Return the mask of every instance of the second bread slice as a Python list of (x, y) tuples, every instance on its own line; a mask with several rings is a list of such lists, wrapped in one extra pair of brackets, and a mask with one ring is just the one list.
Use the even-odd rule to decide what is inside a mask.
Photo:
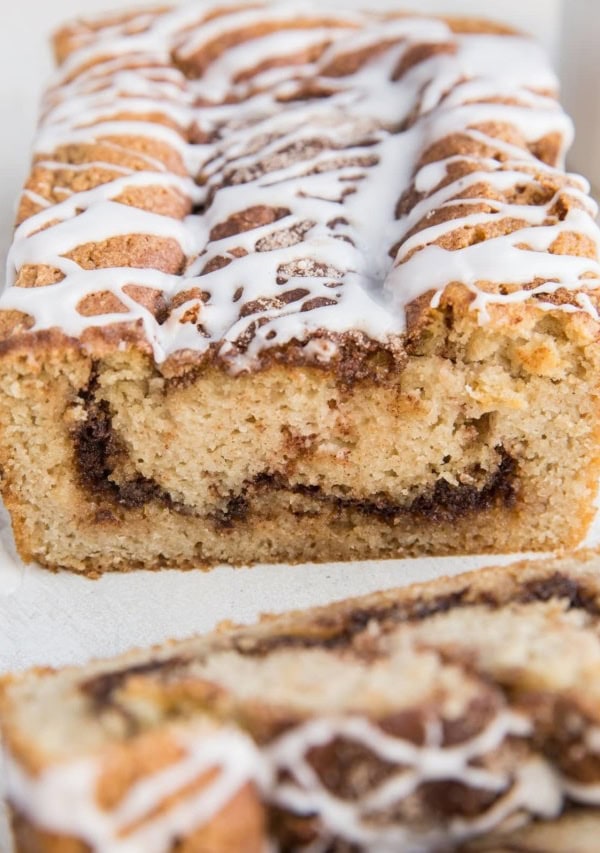
[(318, 609), (269, 618), (248, 628), (233, 628), (79, 668), (30, 672), (4, 681), (0, 713), (7, 749), (8, 797), (21, 850), (212, 851), (259, 851), (269, 836), (284, 850), (404, 850), (497, 849), (491, 839), (547, 837), (572, 824), (584, 835), (597, 818), (591, 808), (600, 804), (600, 559), (589, 555), (489, 570), (401, 590), (380, 593)]

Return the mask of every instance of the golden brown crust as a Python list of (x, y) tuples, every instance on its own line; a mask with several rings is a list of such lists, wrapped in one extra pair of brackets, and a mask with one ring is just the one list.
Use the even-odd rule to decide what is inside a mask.
[[(129, 22), (133, 23), (129, 30), (130, 34), (143, 31), (145, 15), (156, 16), (168, 11), (169, 7), (149, 4), (147, 8), (139, 7), (126, 12), (121, 12), (114, 14), (106, 14), (93, 18), (78, 19), (64, 25), (57, 30), (53, 37), (54, 54), (58, 65), (62, 64), (72, 52), (90, 41), (98, 32), (105, 28)], [(141, 21), (139, 26), (135, 26), (136, 19)]]
[[(112, 15), (102, 15), (95, 18), (87, 18), (74, 21), (63, 26), (54, 34), (53, 43), (56, 60), (60, 66), (73, 51), (90, 41), (102, 29), (130, 21), (132, 25), (130, 32), (141, 32), (145, 22), (141, 16), (146, 14), (157, 16), (169, 10), (168, 6), (153, 6), (149, 4), (147, 9), (142, 8), (123, 13)], [(511, 35), (515, 34), (519, 31), (503, 23), (472, 17), (445, 16), (441, 18), (448, 24), (452, 31), (458, 34), (480, 33)], [(390, 18), (410, 14), (409, 12), (389, 14)], [(140, 19), (139, 26), (135, 26), (136, 19)], [(247, 4), (240, 8), (249, 8)]]
[[(171, 853), (261, 853), (264, 849), (265, 827), (263, 810), (252, 788), (248, 785), (239, 791), (219, 813), (208, 823), (196, 830), (174, 840), (170, 849)], [(71, 836), (59, 835), (49, 832), (37, 826), (24, 815), (13, 809), (10, 814), (16, 849), (16, 853), (91, 853), (91, 848), (85, 842)]]
[(444, 16), (444, 19), (451, 28), (453, 32), (464, 34), (475, 33), (481, 33), (505, 35), (514, 35), (519, 33), (519, 30), (503, 22), (496, 21), (474, 17)]
[[(163, 141), (145, 136), (99, 135), (92, 141), (66, 144), (38, 156), (25, 188), (32, 193), (22, 196), (18, 222), (41, 210), (37, 196), (56, 204), (68, 192), (80, 192), (114, 180), (118, 172), (110, 172), (110, 165), (136, 171), (157, 169), (151, 160), (160, 160), (170, 172), (183, 176), (187, 172), (179, 151)], [(113, 266), (154, 268), (170, 274), (181, 274), (189, 261), (174, 240), (135, 234), (79, 246), (66, 255), (85, 269), (106, 268)], [(489, 142), (495, 138), (530, 151), (542, 162), (556, 164), (562, 144), (561, 134), (551, 134), (528, 142), (514, 125), (499, 120), (475, 124), (468, 128), (486, 134), (488, 142), (474, 140), (470, 134), (450, 134), (425, 150), (417, 166), (450, 157), (470, 154), (502, 160), (507, 154)], [(58, 31), (55, 42), (60, 62), (75, 50), (93, 43), (103, 31), (123, 24), (130, 33), (142, 32), (168, 8), (160, 6), (73, 22)], [(115, 201), (178, 219), (190, 212), (190, 201), (175, 191), (152, 186), (141, 188), (126, 188)], [(252, 37), (282, 28), (281, 22), (267, 20), (249, 29), (231, 30), (204, 45), (198, 54), (186, 55), (180, 60), (188, 74), (195, 74), (217, 59), (223, 51)], [(480, 227), (458, 228), (432, 242), (446, 249), (455, 250), (520, 229), (527, 223), (515, 216)], [(438, 222), (458, 218), (474, 208), (461, 203), (476, 191), (485, 199), (498, 200), (496, 191), (483, 183), (462, 196), (453, 207), (446, 206), (416, 224), (407, 236), (415, 235)], [(236, 214), (211, 229), (212, 240), (272, 222), (289, 212), (283, 210), (265, 219), (258, 207)], [(420, 43), (406, 50), (394, 75), (399, 79), (415, 66), (441, 53), (453, 53), (457, 46), (450, 42)], [(103, 114), (100, 120), (135, 119), (177, 128), (183, 139), (192, 139), (202, 129), (178, 126), (166, 112), (142, 114), (124, 110)], [(474, 18), (444, 17), (452, 33), (514, 34), (507, 26)], [(334, 78), (347, 75), (391, 44), (385, 40), (363, 51), (335, 58), (336, 66), (325, 70)], [(551, 252), (594, 258), (595, 249), (590, 240), (578, 234), (563, 235), (550, 247)], [(62, 274), (51, 266), (28, 266), (18, 272), (17, 284), (24, 286), (41, 286), (61, 280)], [(307, 14), (286, 21), (284, 26), (313, 28), (317, 26), (356, 25), (342, 14), (321, 17)], [(408, 307), (409, 335), (432, 319), (428, 299), (419, 299)], [(254, 300), (249, 307), (241, 303), (239, 317), (261, 315), (265, 309), (279, 308), (293, 300), (288, 292), (274, 300)], [(231, 12), (231, 8), (200, 13), (197, 22), (188, 24), (183, 31), (184, 36), (205, 21)], [(413, 187), (404, 193), (397, 211), (409, 211), (420, 198)], [(529, 191), (502, 201), (526, 205), (544, 203)], [(230, 256), (212, 258), (201, 272), (216, 270), (231, 262)], [(74, 80), (88, 67), (87, 62), (100, 62), (108, 58), (100, 55), (72, 70), (68, 80)], [(301, 310), (309, 310), (336, 302), (321, 298), (318, 302), (309, 300)], [(49, 169), (39, 161), (49, 158), (66, 164), (63, 170)], [(487, 282), (480, 283), (487, 292), (511, 291), (511, 283), (486, 287)], [(479, 168), (466, 160), (448, 167), (454, 177), (461, 168)], [(565, 195), (566, 202), (561, 201), (561, 219), (575, 202)], [(135, 69), (142, 60), (134, 55), (126, 59), (126, 67)], [(195, 304), (185, 318), (198, 322), (198, 308)], [(187, 353), (185, 359), (203, 361), (203, 355)], [(534, 178), (543, 185), (547, 175), (541, 170)], [(259, 316), (250, 333), (250, 340), (264, 318)], [(100, 316), (95, 304), (84, 316)], [(510, 317), (515, 306), (509, 305), (501, 308)], [(90, 170), (72, 170), (89, 161)], [(7, 321), (3, 325), (10, 335), (14, 323)], [(162, 303), (165, 320), (169, 309), (168, 300)], [(550, 295), (547, 301), (563, 304), (558, 297)], [(575, 296), (564, 301), (576, 306)], [(404, 17), (405, 12), (382, 17)], [(158, 64), (155, 72), (171, 66)], [(509, 98), (501, 103), (513, 104), (518, 102)], [(255, 71), (267, 68), (261, 63)]]
[(524, 559), (502, 566), (490, 566), (468, 572), (424, 582), (414, 583), (408, 587), (387, 590), (349, 599), (307, 611), (291, 611), (282, 616), (269, 614), (263, 615), (261, 621), (271, 629), (280, 620), (288, 621), (300, 635), (312, 630), (324, 641), (329, 636), (338, 632), (355, 611), (385, 610), (387, 604), (403, 606), (410, 612), (411, 608), (428, 601), (449, 597), (458, 592), (465, 594), (463, 602), (492, 599), (495, 606), (501, 606), (517, 598), (529, 583), (549, 579), (564, 571), (567, 577), (584, 580), (589, 593), (600, 607), (600, 575), (598, 571), (600, 549), (587, 548), (546, 560)]

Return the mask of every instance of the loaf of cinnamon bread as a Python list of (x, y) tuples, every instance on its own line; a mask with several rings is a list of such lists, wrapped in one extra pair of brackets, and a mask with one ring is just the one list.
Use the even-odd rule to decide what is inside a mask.
[(393, 852), (504, 850), (595, 853), (600, 823), (600, 558), (592, 553), (557, 560), (495, 568), (267, 619), (250, 627), (225, 626), (212, 634), (72, 669), (32, 671), (4, 679), (0, 702), (0, 725), (4, 736), (6, 783), (18, 852), (205, 853), (259, 853), (269, 839), (275, 851)]
[(210, 566), (220, 562), (299, 561), (555, 548), (575, 544), (588, 529), (599, 471), (598, 346), (598, 231), (586, 181), (563, 170), (572, 127), (556, 100), (556, 80), (537, 44), (500, 26), (469, 19), (436, 19), (324, 2), (242, 0), (232, 4), (195, 3), (73, 23), (55, 36), (58, 69), (45, 97), (31, 172), (23, 191), (0, 311), (0, 464), (3, 492), (23, 559), (90, 573), (113, 569)]

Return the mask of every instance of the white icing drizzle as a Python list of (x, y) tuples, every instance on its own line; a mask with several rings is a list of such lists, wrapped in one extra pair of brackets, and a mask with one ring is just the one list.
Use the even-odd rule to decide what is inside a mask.
[[(544, 758), (534, 755), (520, 761), (512, 768), (488, 769), (477, 762), (503, 746), (509, 738), (528, 738), (532, 733), (533, 721), (511, 710), (503, 710), (478, 734), (456, 745), (444, 746), (440, 721), (431, 719), (422, 745), (387, 734), (363, 716), (316, 717), (288, 731), (260, 750), (247, 735), (233, 729), (179, 731), (175, 737), (183, 752), (182, 758), (157, 772), (135, 782), (113, 811), (101, 808), (95, 796), (102, 767), (101, 756), (92, 756), (50, 766), (37, 776), (28, 775), (10, 755), (5, 756), (6, 793), (9, 801), (38, 827), (86, 841), (95, 853), (166, 853), (175, 837), (184, 837), (210, 821), (246, 783), (252, 783), (268, 802), (299, 815), (317, 815), (324, 835), (308, 849), (316, 853), (334, 837), (382, 853), (401, 849), (409, 853), (435, 850), (443, 843), (455, 843), (533, 818), (551, 819), (559, 815), (567, 798), (581, 804), (600, 806), (600, 785), (584, 785), (560, 776)], [(357, 800), (342, 800), (326, 789), (308, 759), (312, 749), (332, 743), (339, 738), (357, 743), (388, 764), (398, 764), (399, 770)], [(413, 828), (393, 818), (374, 818), (417, 792), (421, 785), (434, 781), (453, 781), (498, 795), (491, 807), (471, 818), (453, 817), (444, 827)], [(185, 794), (169, 808), (153, 814), (166, 798), (183, 790), (209, 770), (218, 772), (201, 790)]]
[[(146, 14), (86, 36), (57, 72), (47, 96), (35, 148), (40, 167), (54, 171), (100, 168), (117, 173), (114, 179), (82, 192), (56, 188), (62, 199), (53, 205), (29, 188), (24, 195), (41, 209), (18, 227), (8, 261), (8, 284), (12, 285), (24, 264), (43, 264), (58, 269), (65, 276), (61, 282), (32, 290), (9, 285), (0, 299), (0, 309), (17, 309), (33, 316), (33, 331), (55, 327), (76, 338), (87, 328), (117, 322), (140, 322), (157, 363), (182, 350), (204, 352), (213, 344), (234, 372), (251, 368), (264, 349), (293, 340), (308, 342), (314, 334), (359, 331), (382, 343), (404, 334), (406, 305), (431, 290), (435, 307), (448, 282), (462, 282), (471, 292), (481, 323), (489, 316), (489, 306), (535, 299), (540, 309), (585, 312), (599, 319), (587, 292), (600, 286), (600, 234), (594, 222), (596, 211), (584, 180), (562, 172), (562, 157), (573, 136), (570, 122), (551, 95), (557, 84), (539, 47), (524, 37), (483, 34), (455, 35), (444, 21), (417, 17), (389, 20), (365, 8), (345, 12), (325, 3), (286, 0), (286, 4), (258, 1), (202, 8), (194, 2), (158, 15)], [(128, 268), (85, 270), (64, 256), (82, 245), (133, 234), (176, 240), (187, 261), (179, 276)], [(131, 187), (161, 187), (183, 194), (199, 212), (181, 220), (118, 203), (120, 193)], [(529, 145), (550, 134), (560, 140), (561, 162), (557, 169), (540, 162), (528, 148), (486, 134), (488, 122), (505, 123)], [(489, 147), (497, 157), (465, 154), (418, 166), (424, 151), (453, 133)], [(210, 237), (215, 226), (254, 206), (282, 211), (279, 220), (220, 239)], [(545, 181), (557, 187), (554, 197), (543, 204), (523, 204), (475, 196), (473, 190), (480, 182), (502, 194)], [(104, 162), (100, 153), (93, 163), (62, 163), (55, 158), (63, 146), (84, 144), (137, 159), (145, 170)], [(131, 283), (159, 289), (168, 300), (185, 293), (164, 324), (122, 290)], [(513, 230), (453, 251), (436, 243), (458, 229), (488, 227), (505, 219), (519, 220)], [(84, 317), (76, 308), (84, 297), (99, 290), (113, 292), (127, 312)], [(186, 61), (222, 40), (226, 49), (214, 52), (199, 79), (188, 79), (171, 60)], [(554, 241), (572, 232), (587, 238), (596, 256), (552, 254)], [(377, 56), (343, 77), (329, 73), (333, 61), (378, 46)], [(145, 138), (166, 145), (188, 175), (173, 174), (161, 159), (140, 147)], [(435, 212), (458, 203), (468, 208), (481, 203), (486, 208), (423, 228)], [(421, 44), (443, 47), (393, 80), (395, 70)], [(395, 219), (396, 204), (412, 182), (422, 196), (402, 218)], [(572, 304), (557, 306), (542, 298), (562, 288), (573, 292)], [(474, 171), (448, 181), (450, 167), (468, 160)], [(303, 85), (322, 90), (324, 97), (302, 97)], [(188, 142), (190, 128), (198, 128), (207, 142)], [(570, 203), (562, 219), (555, 213), (559, 196)], [(312, 347), (305, 355), (322, 358), (322, 349)]]
[[(38, 776), (29, 776), (10, 756), (6, 758), (6, 787), (9, 800), (37, 825), (60, 834), (67, 834), (87, 842), (95, 853), (161, 853), (170, 850), (175, 839), (191, 833), (207, 823), (225, 807), (245, 784), (252, 783), (264, 787), (267, 783), (262, 762), (258, 760), (256, 748), (248, 737), (235, 730), (225, 728), (219, 731), (178, 733), (176, 739), (184, 753), (183, 758), (152, 775), (143, 777), (132, 786), (114, 810), (108, 811), (98, 804), (96, 793), (101, 765), (99, 759), (91, 757), (49, 767)], [(218, 774), (199, 790), (185, 794), (175, 804), (153, 816), (153, 812), (167, 797), (177, 794), (212, 769)]]
[[(423, 746), (388, 735), (364, 718), (315, 719), (281, 736), (267, 751), (275, 772), (284, 770), (291, 778), (275, 787), (274, 801), (280, 806), (298, 814), (318, 814), (327, 837), (338, 837), (371, 850), (429, 850), (444, 842), (459, 842), (492, 829), (520, 810), (545, 818), (555, 817), (561, 810), (562, 795), (552, 768), (541, 759), (533, 758), (519, 766), (513, 775), (503, 771), (491, 771), (475, 766), (471, 763), (496, 749), (510, 736), (524, 737), (532, 733), (530, 720), (509, 711), (503, 711), (475, 737), (455, 746), (444, 747), (440, 723), (431, 722)], [(423, 783), (440, 780), (459, 781), (469, 787), (497, 792), (500, 798), (487, 810), (471, 820), (455, 818), (442, 829), (430, 829), (420, 832), (392, 821), (369, 820), (369, 816), (388, 809), (416, 792)], [(400, 769), (359, 801), (344, 801), (327, 790), (306, 758), (312, 748), (328, 744), (338, 736), (360, 744), (387, 763), (397, 763)]]

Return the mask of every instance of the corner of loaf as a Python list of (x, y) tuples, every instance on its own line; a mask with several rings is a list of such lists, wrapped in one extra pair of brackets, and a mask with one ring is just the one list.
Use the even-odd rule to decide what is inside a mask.
[(586, 181), (565, 172), (563, 162), (573, 129), (556, 100), (556, 81), (538, 47), (530, 39), (490, 24), (359, 10), (350, 11), (260, 5), (163, 9), (76, 23), (56, 36), (59, 69), (46, 101), (8, 263), (9, 284), (0, 300), (0, 461), (3, 493), (21, 555), (50, 567), (85, 571), (401, 557), (412, 555), (552, 549), (574, 545), (589, 527), (599, 467), (598, 336), (599, 235)]

